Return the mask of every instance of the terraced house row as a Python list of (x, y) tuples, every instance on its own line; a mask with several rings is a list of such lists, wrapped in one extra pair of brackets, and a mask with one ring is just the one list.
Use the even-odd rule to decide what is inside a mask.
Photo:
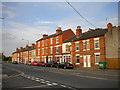
[(50, 61), (64, 62), (68, 62), (72, 63), (75, 67), (86, 68), (98, 68), (99, 61), (100, 62), (106, 62), (107, 64), (107, 68), (109, 68), (120, 69), (119, 64), (120, 58), (119, 53), (120, 55), (120, 46), (118, 37), (119, 39), (120, 37), (120, 27), (113, 27), (111, 23), (107, 23), (107, 28), (103, 29), (93, 30), (88, 30), (87, 32), (83, 33), (82, 34), (82, 30), (80, 26), (77, 26), (76, 30), (76, 34), (70, 29), (62, 31), (61, 28), (58, 28), (55, 33), (51, 35), (43, 34), (43, 37), (36, 41), (36, 45), (34, 44), (32, 44), (32, 46), (25, 45), (27, 46), (24, 48), (21, 47), (20, 49), (17, 48), (15, 52), (12, 53), (12, 61), (17, 61), (20, 63), (24, 63), (27, 61), (42, 61), (46, 63)]

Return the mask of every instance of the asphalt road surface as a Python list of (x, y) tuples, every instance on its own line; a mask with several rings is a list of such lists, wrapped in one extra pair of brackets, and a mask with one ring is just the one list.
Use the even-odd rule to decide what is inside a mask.
[(73, 69), (72, 71), (65, 69), (66, 70), (62, 69), (46, 67), (32, 66), (27, 65), (19, 64), (3, 63), (3, 75), (5, 75), (5, 77), (3, 77), (2, 84), (2, 90), (34, 90), (49, 89), (53, 90), (54, 89), (59, 90), (57, 89), (68, 90), (74, 90), (88, 88), (110, 88), (110, 89), (114, 88), (114, 90), (117, 90), (118, 88), (118, 80), (116, 79), (111, 79), (97, 78), (84, 77), (81, 73), (81, 75), (77, 73), (72, 74)]

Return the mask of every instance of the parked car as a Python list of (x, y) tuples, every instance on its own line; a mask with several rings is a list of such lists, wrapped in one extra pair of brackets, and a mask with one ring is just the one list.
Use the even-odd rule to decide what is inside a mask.
[(43, 62), (37, 62), (37, 66), (45, 66), (45, 63)]
[(58, 64), (57, 67), (58, 68), (63, 68), (64, 69), (69, 68), (73, 69), (73, 64), (71, 64), (67, 62), (62, 62)]
[(37, 66), (37, 61), (35, 61), (30, 63), (32, 64), (30, 65)]
[(18, 64), (18, 62), (17, 61), (13, 61), (12, 64)]
[(50, 61), (44, 65), (46, 66), (44, 67), (57, 67), (58, 63), (55, 61)]
[(24, 64), (28, 65), (31, 65), (31, 61), (28, 61)]

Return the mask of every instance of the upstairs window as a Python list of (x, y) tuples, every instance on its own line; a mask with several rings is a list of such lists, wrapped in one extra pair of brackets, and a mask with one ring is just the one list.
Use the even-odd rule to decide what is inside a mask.
[(50, 38), (50, 44), (53, 44), (53, 38)]
[(44, 39), (42, 42), (42, 46), (44, 46)]
[(46, 54), (48, 54), (48, 47), (46, 47)]
[(90, 44), (89, 40), (85, 40), (87, 41), (83, 41), (83, 50), (90, 50)]
[(75, 45), (76, 51), (79, 51), (79, 43), (75, 43)]
[(42, 48), (42, 54), (44, 54), (44, 48)]
[(59, 39), (60, 38), (56, 37), (56, 43), (59, 43)]
[(38, 49), (38, 55), (40, 55), (40, 49)]
[(66, 52), (68, 52), (69, 45), (66, 45)]
[(38, 43), (38, 47), (40, 47), (40, 40)]
[(95, 38), (97, 39), (94, 39), (94, 49), (100, 49), (99, 40), (99, 38)]

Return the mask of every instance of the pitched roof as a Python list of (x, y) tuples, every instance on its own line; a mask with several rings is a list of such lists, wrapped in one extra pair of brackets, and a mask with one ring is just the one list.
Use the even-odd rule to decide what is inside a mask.
[(38, 40), (36, 41), (38, 41), (50, 38), (56, 36), (60, 35), (64, 33), (69, 30), (72, 30), (70, 29), (66, 30), (65, 30), (61, 32), (58, 34), (54, 33), (56, 34), (52, 34), (44, 38), (42, 38)]
[(21, 52), (33, 50), (37, 47), (29, 47), (28, 49), (24, 48), (21, 50), (16, 51), (12, 53), (12, 54)]
[(75, 37), (77, 36), (74, 36), (68, 40), (63, 43), (74, 41), (82, 40), (95, 37), (104, 36), (107, 31), (108, 33), (108, 30), (106, 29), (100, 29), (102, 30), (98, 30), (87, 32), (82, 34), (81, 37), (77, 38)]

